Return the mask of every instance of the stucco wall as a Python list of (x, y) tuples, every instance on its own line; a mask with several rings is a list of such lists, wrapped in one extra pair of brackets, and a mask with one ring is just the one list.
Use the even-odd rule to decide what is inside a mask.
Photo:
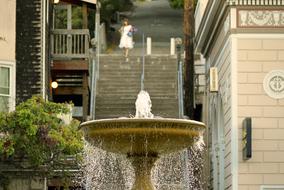
[(16, 7), (16, 0), (1, 0), (0, 3), (0, 61), (15, 61), (15, 27)]
[[(263, 88), (263, 81), (266, 74), (272, 70), (284, 69), (284, 35), (278, 34), (239, 34), (237, 46), (238, 64), (238, 115), (239, 137), (239, 190), (260, 190), (261, 185), (283, 185), (284, 190), (284, 99), (277, 100), (269, 97), (265, 92)], [(242, 122), (245, 117), (252, 117), (252, 159), (245, 161), (242, 160), (241, 145), (241, 132)]]

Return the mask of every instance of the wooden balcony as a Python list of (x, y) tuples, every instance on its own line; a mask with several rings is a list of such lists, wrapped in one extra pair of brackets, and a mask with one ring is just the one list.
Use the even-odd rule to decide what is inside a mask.
[(69, 30), (61, 29), (57, 29), (52, 31), (51, 40), (51, 53), (52, 57), (51, 68), (51, 80), (58, 82), (58, 88), (52, 90), (52, 94), (54, 102), (68, 102), (72, 101), (76, 108), (80, 108), (81, 112), (77, 114), (77, 118), (83, 121), (87, 119), (89, 108), (88, 101), (89, 103), (89, 65), (90, 59), (89, 48), (90, 38), (88, 29), (77, 29)]
[(74, 29), (70, 30), (64, 29), (56, 29), (52, 31), (51, 40), (51, 52), (53, 60), (72, 59), (88, 59), (89, 57), (89, 45), (90, 39), (89, 30), (87, 29)]

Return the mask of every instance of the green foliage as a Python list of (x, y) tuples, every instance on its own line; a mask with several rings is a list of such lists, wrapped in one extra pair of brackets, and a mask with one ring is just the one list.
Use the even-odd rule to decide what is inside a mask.
[(83, 27), (83, 19), (82, 8), (81, 6), (77, 6), (73, 5), (72, 8), (72, 29), (82, 29)]
[[(184, 1), (186, 0), (169, 0), (170, 6), (173, 8), (178, 9), (182, 9), (184, 6)], [(195, 6), (193, 7), (196, 7), (198, 0), (192, 0)]]
[(102, 20), (108, 23), (110, 23), (110, 21), (114, 13), (118, 11), (120, 12), (125, 11), (130, 11), (132, 9), (133, 5), (134, 4), (130, 1), (132, 0), (101, 0), (101, 14)]
[(36, 96), (17, 106), (15, 112), (5, 113), (0, 113), (0, 156), (5, 159), (13, 157), (28, 162), (27, 167), (40, 168), (61, 168), (66, 165), (66, 158), (71, 155), (75, 157), (78, 156), (83, 148), (82, 132), (78, 130), (79, 122), (74, 119), (68, 126), (57, 116), (60, 114), (65, 114), (69, 112), (68, 104), (59, 104), (43, 100), (41, 97)]
[(170, 5), (172, 8), (179, 9), (183, 8), (184, 4), (184, 0), (169, 0)]
[(1, 187), (4, 189), (2, 190), (6, 190), (9, 183), (10, 182), (10, 178), (6, 175), (2, 173), (0, 173), (0, 187)]

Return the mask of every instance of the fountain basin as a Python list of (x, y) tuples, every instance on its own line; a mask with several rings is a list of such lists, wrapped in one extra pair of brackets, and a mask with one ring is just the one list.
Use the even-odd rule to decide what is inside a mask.
[(201, 131), (205, 130), (205, 125), (200, 122), (190, 120), (157, 118), (150, 119), (132, 118), (127, 118), (123, 119), (109, 119), (88, 121), (81, 124), (81, 128), (84, 132), (86, 140), (97, 147), (113, 153), (125, 154), (132, 163), (135, 173), (135, 182), (133, 186), (133, 190), (153, 190), (154, 188), (151, 182), (151, 170), (155, 162), (159, 157), (159, 155), (164, 154), (172, 153), (191, 146), (197, 141)]
[(199, 135), (201, 131), (205, 129), (205, 125), (200, 122), (190, 120), (178, 119), (166, 119), (162, 118), (144, 119), (127, 118), (125, 119), (108, 119), (89, 121), (81, 124), (81, 129), (84, 131), (86, 139), (94, 145), (109, 152), (133, 155), (145, 155), (166, 154), (180, 150), (191, 146)]

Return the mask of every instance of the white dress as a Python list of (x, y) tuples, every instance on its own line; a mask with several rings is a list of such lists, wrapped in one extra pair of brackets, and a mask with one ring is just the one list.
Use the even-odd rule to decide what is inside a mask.
[(126, 34), (132, 29), (132, 26), (130, 25), (126, 25), (128, 26), (123, 26), (121, 29), (121, 36), (120, 41), (119, 48), (127, 48), (132, 49), (133, 47), (133, 39), (132, 35), (131, 37)]

